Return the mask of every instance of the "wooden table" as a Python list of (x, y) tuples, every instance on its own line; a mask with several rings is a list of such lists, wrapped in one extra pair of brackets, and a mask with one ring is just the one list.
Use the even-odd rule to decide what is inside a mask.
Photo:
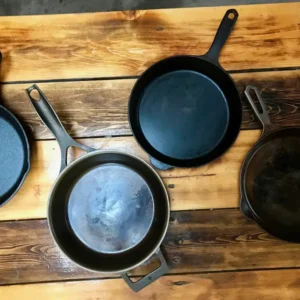
[[(167, 56), (178, 54), (203, 54), (208, 48), (227, 7), (203, 8), (63, 15), (2, 17), (0, 21), (0, 49), (3, 54), (1, 95), (3, 104), (17, 114), (27, 129), (32, 144), (31, 170), (23, 186), (14, 199), (0, 210), (0, 299), (131, 299), (300, 299), (300, 245), (286, 243), (273, 238), (240, 214), (238, 181), (241, 164), (247, 152), (260, 136), (261, 127), (243, 96), (243, 129), (233, 147), (220, 159), (204, 167), (159, 172), (168, 188), (172, 211), (168, 233), (163, 243), (163, 250), (171, 267), (170, 273), (136, 295), (115, 275), (108, 276), (83, 270), (68, 260), (54, 244), (49, 232), (46, 219), (47, 196), (59, 170), (60, 155), (57, 143), (33, 110), (23, 90), (34, 82), (45, 92), (67, 129), (74, 137), (82, 139), (85, 144), (104, 149), (117, 149), (134, 153), (148, 161), (148, 156), (138, 146), (132, 137), (127, 118), (127, 99), (137, 76), (151, 64)], [(255, 84), (261, 88), (273, 122), (279, 126), (300, 125), (300, 3), (236, 6), (240, 16), (235, 28), (221, 54), (220, 64), (233, 75), (241, 94), (246, 84)], [(154, 261), (133, 272), (135, 276), (143, 275), (152, 268)], [(75, 150), (71, 155), (71, 159), (82, 154)]]

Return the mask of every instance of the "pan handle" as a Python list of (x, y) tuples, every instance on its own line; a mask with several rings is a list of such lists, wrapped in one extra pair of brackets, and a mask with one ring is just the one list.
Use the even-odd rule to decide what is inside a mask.
[[(263, 135), (274, 130), (274, 127), (270, 120), (267, 108), (263, 99), (260, 91), (256, 86), (248, 85), (246, 88), (244, 94), (245, 92), (246, 97), (255, 113), (255, 114), (263, 126)], [(259, 111), (251, 95), (252, 90), (255, 94), (258, 100), (262, 110), (262, 112)]]
[(160, 249), (159, 248), (157, 252), (156, 253), (158, 257), (160, 260), (161, 264), (158, 268), (147, 275), (138, 281), (133, 283), (127, 274), (128, 273), (124, 273), (121, 275), (122, 277), (128, 285), (133, 291), (137, 292), (146, 287), (159, 278), (168, 272), (169, 268), (163, 255)]
[[(67, 165), (67, 152), (69, 147), (77, 147), (85, 151), (90, 152), (95, 150), (95, 149), (88, 147), (77, 142), (73, 139), (70, 136), (66, 131), (54, 110), (47, 98), (44, 94), (39, 88), (36, 84), (35, 84), (30, 87), (26, 89), (26, 93), (33, 106), (41, 119), (48, 128), (55, 136), (59, 144), (61, 152), (61, 164), (60, 173)], [(31, 96), (31, 91), (36, 90), (39, 94), (40, 99), (36, 99)]]
[(233, 29), (236, 22), (238, 18), (238, 12), (234, 9), (229, 9), (225, 14), (220, 24), (217, 32), (213, 42), (209, 50), (204, 56), (204, 58), (206, 58), (216, 65), (219, 65), (219, 55), (222, 48), (226, 42), (230, 34)]

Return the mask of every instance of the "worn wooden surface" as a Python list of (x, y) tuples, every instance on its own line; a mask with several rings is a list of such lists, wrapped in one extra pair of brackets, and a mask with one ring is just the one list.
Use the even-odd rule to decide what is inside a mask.
[[(236, 208), (226, 210), (175, 212), (171, 214), (169, 230), (162, 246), (163, 251), (170, 266), (170, 274), (224, 271), (286, 268), (295, 267), (300, 267), (300, 245), (280, 241), (270, 236), (252, 222), (244, 218)], [(68, 260), (58, 249), (51, 238), (46, 220), (35, 220), (37, 221), (0, 222), (0, 255), (1, 259), (0, 268), (0, 284), (7, 284), (66, 280), (71, 279), (103, 278), (113, 277), (117, 275), (102, 275), (98, 273), (90, 272), (84, 270)], [(134, 275), (145, 275), (153, 269), (153, 264), (148, 262), (143, 266), (134, 271)]]
[(30, 300), (38, 295), (39, 298), (51, 300), (64, 299), (68, 300), (97, 299), (105, 299), (136, 300), (143, 299), (147, 300), (162, 299), (219, 300), (251, 300), (255, 299), (272, 300), (280, 300), (284, 299), (295, 300), (299, 300), (299, 282), (300, 270), (292, 270), (260, 271), (226, 272), (207, 274), (171, 275), (162, 277), (149, 288), (144, 289), (139, 293), (135, 293), (128, 289), (124, 281), (120, 279), (99, 280), (72, 282), (52, 283), (10, 286), (0, 287), (0, 292), (3, 300), (18, 299)]
[[(226, 154), (217, 160), (205, 166), (197, 168), (175, 168), (171, 170), (158, 172), (162, 178), (168, 190), (172, 210), (206, 209), (211, 208), (224, 208), (237, 207), (239, 204), (239, 175), (241, 164), (245, 156), (251, 147), (258, 139), (260, 135), (260, 130), (242, 131), (241, 132), (236, 142)], [(29, 174), (25, 180), (24, 184), (13, 200), (0, 209), (0, 220), (30, 219), (46, 217), (47, 203), (49, 193), (54, 182), (58, 175), (60, 164), (60, 152), (59, 147), (56, 141), (40, 141), (32, 143), (32, 150), (31, 169)], [(81, 142), (92, 147), (104, 150), (117, 150), (135, 154), (149, 162), (148, 155), (138, 146), (133, 137), (120, 137), (118, 138), (103, 138), (83, 139)], [(83, 151), (74, 149), (70, 156), (70, 160), (83, 154)]]
[[(73, 137), (89, 137), (131, 135), (127, 112), (129, 95), (136, 79), (123, 79), (119, 80), (64, 82), (54, 82), (38, 84), (48, 98), (61, 119), (67, 130)], [(300, 70), (282, 71), (243, 73), (231, 74), (243, 96), (243, 118), (242, 129), (258, 129), (262, 126), (256, 119), (243, 94), (244, 89), (247, 84), (258, 85), (262, 91), (262, 95), (266, 101), (272, 121), (279, 126), (291, 126), (300, 125)], [(33, 139), (48, 139), (54, 137), (40, 120), (28, 100), (24, 91), (31, 84), (8, 84), (2, 86), (2, 101), (4, 105), (16, 114), (32, 134)]]
[[(299, 299), (300, 252), (299, 245), (282, 242), (270, 236), (239, 213), (239, 173), (242, 162), (247, 152), (260, 136), (260, 126), (243, 95), (243, 129), (233, 147), (221, 158), (207, 166), (189, 169), (175, 169), (159, 173), (168, 189), (172, 211), (169, 230), (161, 248), (171, 267), (169, 274), (138, 294), (132, 293), (122, 280), (110, 275), (89, 272), (76, 266), (62, 254), (52, 240), (45, 220), (48, 194), (59, 170), (59, 149), (56, 141), (38, 118), (25, 96), (24, 89), (36, 81), (52, 103), (68, 132), (85, 144), (101, 149), (120, 150), (135, 154), (148, 161), (148, 157), (132, 138), (127, 119), (127, 102), (132, 87), (138, 75), (150, 65), (160, 59), (175, 54), (201, 54), (207, 51), (222, 17), (228, 7), (203, 8), (50, 16), (6, 17), (0, 19), (0, 49), (3, 54), (1, 81), (1, 103), (13, 111), (25, 125), (31, 144), (31, 170), (22, 187), (13, 200), (0, 209), (0, 299), (31, 299), (37, 295), (45, 299), (167, 299), (284, 299)], [(236, 6), (240, 16), (235, 28), (221, 53), (220, 62), (231, 74), (241, 93), (247, 83), (261, 87), (273, 123), (278, 126), (300, 125), (300, 47), (300, 3)], [(156, 259), (131, 272), (137, 276), (145, 274), (157, 264)], [(79, 151), (70, 152), (70, 161), (83, 154)]]
[[(153, 63), (167, 56), (179, 54), (188, 54), (199, 55), (203, 54), (208, 50), (221, 20), (228, 7), (177, 9), (126, 12), (116, 12), (73, 15), (23, 16), (1, 18), (0, 26), (1, 38), (1, 50), (4, 56), (3, 63), (2, 81), (47, 80), (52, 79), (132, 76), (138, 75)], [(299, 50), (300, 6), (299, 2), (289, 4), (281, 4), (238, 6), (239, 18), (235, 29), (225, 46), (220, 59), (221, 64), (228, 70), (234, 70), (262, 68), (294, 67), (299, 65), (300, 48)]]

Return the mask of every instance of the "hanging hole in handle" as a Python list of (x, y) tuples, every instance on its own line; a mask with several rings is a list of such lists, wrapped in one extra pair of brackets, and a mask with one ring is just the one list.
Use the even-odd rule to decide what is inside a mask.
[(40, 93), (35, 89), (32, 89), (29, 93), (29, 94), (33, 100), (37, 101), (38, 103), (41, 99)]
[(230, 14), (229, 12), (228, 18), (232, 20), (235, 18), (235, 14), (231, 12)]
[(256, 90), (251, 89), (249, 92), (249, 93), (255, 104), (259, 113), (262, 114), (263, 114), (263, 109), (261, 105), (257, 95), (255, 91)]

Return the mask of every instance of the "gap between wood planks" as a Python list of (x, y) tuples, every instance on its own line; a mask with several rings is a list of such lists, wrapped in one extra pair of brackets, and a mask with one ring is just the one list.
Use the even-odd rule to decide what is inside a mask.
[[(200, 275), (198, 276), (205, 275), (224, 274), (228, 273), (228, 275), (236, 273), (254, 272), (273, 271), (271, 272), (282, 271), (290, 271), (294, 270), (296, 271), (300, 270), (300, 267), (290, 267), (286, 268), (282, 267), (283, 268), (261, 269), (251, 269), (229, 270), (224, 270), (204, 272), (195, 272), (169, 273), (160, 277), (161, 278), (175, 276), (195, 276)], [(73, 279), (62, 279), (50, 281), (37, 281), (27, 282), (25, 281), (21, 283), (1, 284), (0, 282), (0, 292), (2, 287), (19, 286), (27, 285), (46, 284), (53, 284), (58, 283), (58, 284), (78, 282), (84, 283), (87, 282), (98, 281), (117, 280), (122, 279), (119, 274), (114, 276), (96, 277)], [(139, 275), (130, 275), (129, 277), (134, 281), (143, 277)], [(99, 271), (98, 275), (102, 273)], [(180, 285), (180, 283), (177, 284)]]
[(131, 291), (122, 279), (97, 280), (83, 281), (76, 281), (57, 283), (4, 286), (0, 287), (1, 299), (5, 300), (16, 299), (22, 299), (27, 300), (37, 295), (46, 300), (53, 300), (62, 299), (66, 300), (81, 299), (83, 300), (100, 298), (104, 300), (113, 299), (127, 300), (143, 299), (147, 300), (158, 299), (170, 299), (168, 298), (180, 299), (199, 300), (197, 299), (214, 300), (220, 299), (231, 300), (276, 299), (285, 299), (294, 300), (299, 299), (299, 282), (300, 270), (281, 270), (279, 271), (261, 271), (239, 272), (230, 272), (195, 275), (174, 275), (164, 276), (150, 285), (150, 287), (144, 289), (138, 293)]
[[(86, 77), (78, 78), (69, 78), (63, 79), (65, 78), (55, 79), (45, 79), (39, 80), (41, 79), (33, 80), (35, 79), (29, 80), (11, 81), (1, 82), (0, 80), (0, 84), (5, 85), (14, 84), (18, 84), (49, 83), (69, 82), (92, 81), (97, 81), (120, 80), (128, 80), (133, 79), (137, 80), (139, 77), (138, 75), (136, 76), (124, 76), (116, 77), (118, 76), (108, 77), (98, 77), (84, 78)], [(247, 69), (227, 70), (225, 71), (231, 75), (233, 74), (254, 73), (267, 72), (290, 71), (295, 71), (300, 69), (300, 66), (297, 66), (293, 67), (281, 67), (273, 68)]]

